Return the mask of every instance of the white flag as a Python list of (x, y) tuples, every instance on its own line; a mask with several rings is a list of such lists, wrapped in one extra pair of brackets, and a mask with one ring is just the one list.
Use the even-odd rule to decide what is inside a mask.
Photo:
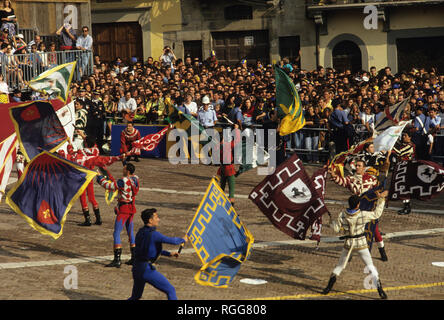
[(404, 122), (401, 122), (400, 125), (396, 126), (392, 126), (388, 128), (381, 133), (374, 137), (373, 142), (375, 150), (375, 152), (384, 151), (391, 151), (397, 141), (401, 135), (406, 125), (410, 123), (412, 121), (408, 121)]

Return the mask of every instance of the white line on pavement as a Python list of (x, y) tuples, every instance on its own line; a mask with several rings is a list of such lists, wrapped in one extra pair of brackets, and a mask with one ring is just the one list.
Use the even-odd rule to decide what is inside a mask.
[[(67, 259), (57, 260), (22, 262), (4, 263), (0, 263), (0, 270), (33, 267), (37, 267), (59, 265), (69, 265), (96, 262), (107, 262), (113, 259), (113, 256), (106, 256), (90, 257)], [(254, 243), (252, 248), (259, 248), (276, 247), (290, 245), (314, 246), (317, 241), (307, 240), (285, 240), (281, 241), (277, 241)], [(408, 236), (423, 235), (435, 234), (440, 233), (444, 233), (444, 228), (438, 228), (434, 229), (430, 229), (396, 232), (383, 235), (385, 239), (390, 239)], [(338, 238), (340, 237), (327, 237), (321, 238), (321, 242), (330, 243), (340, 243), (344, 241)], [(189, 248), (182, 250), (182, 254), (187, 254), (195, 252), (193, 248)], [(131, 255), (122, 255), (120, 259), (124, 260), (129, 259)]]
[[(140, 190), (150, 192), (166, 193), (170, 194), (191, 195), (204, 195), (204, 192), (194, 191), (187, 191), (167, 189), (151, 188), (140, 188)], [(412, 208), (412, 212), (421, 213), (435, 214), (439, 214), (444, 215), (444, 209), (442, 210), (422, 209), (418, 209)], [(347, 201), (331, 200), (327, 199), (324, 203), (328, 204), (343, 205), (347, 205)], [(248, 199), (248, 195), (237, 195), (234, 197), (241, 199)], [(386, 208), (390, 210), (396, 211), (402, 209), (399, 207), (390, 207), (390, 206)]]

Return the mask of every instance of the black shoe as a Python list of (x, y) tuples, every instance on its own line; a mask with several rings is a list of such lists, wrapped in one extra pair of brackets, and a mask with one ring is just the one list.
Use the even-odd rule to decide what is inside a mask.
[(327, 294), (331, 291), (332, 288), (336, 281), (336, 276), (334, 275), (332, 275), (329, 280), (327, 287), (322, 291), (322, 294), (326, 295)]
[(381, 257), (382, 261), (388, 261), (388, 260), (384, 247), (380, 248), (377, 249), (379, 250)]
[(116, 249), (114, 249), (114, 260), (109, 264), (105, 266), (108, 267), (113, 267), (120, 268), (121, 264), (121, 258), (120, 260), (122, 249), (120, 248)]
[(398, 214), (401, 215), (406, 215), (410, 213), (411, 211), (411, 207), (410, 203), (405, 203), (404, 206), (404, 208), (398, 211)]
[(388, 298), (382, 287), (382, 285), (379, 279), (377, 286), (378, 293), (381, 298), (382, 299), (386, 299)]
[(96, 225), (100, 225), (102, 224), (101, 215), (100, 217), (100, 212), (99, 208), (95, 209), (94, 208), (94, 212), (96, 220), (94, 224)]
[(83, 213), (85, 220), (83, 223), (79, 224), (79, 226), (91, 226), (91, 221), (89, 213), (89, 210), (85, 211)]
[(134, 160), (135, 162), (139, 162), (140, 161), (138, 156), (134, 156)]
[(126, 262), (124, 263), (128, 265), (133, 265), (135, 251), (135, 247), (130, 247), (131, 252), (131, 256), (130, 260), (129, 260)]

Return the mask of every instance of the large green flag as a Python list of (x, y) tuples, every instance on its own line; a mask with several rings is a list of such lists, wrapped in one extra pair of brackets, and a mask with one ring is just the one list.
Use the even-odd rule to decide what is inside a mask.
[(279, 134), (282, 136), (295, 132), (304, 127), (305, 123), (305, 120), (303, 112), (302, 104), (296, 89), (292, 81), (285, 72), (285, 71), (278, 67), (274, 67), (276, 83), (276, 103), (278, 116), (281, 120), (280, 130)]
[(64, 64), (55, 67), (44, 72), (29, 82), (29, 87), (35, 91), (41, 92), (49, 95), (56, 94), (62, 101), (66, 102), (67, 100), (71, 82), (75, 71), (76, 61)]

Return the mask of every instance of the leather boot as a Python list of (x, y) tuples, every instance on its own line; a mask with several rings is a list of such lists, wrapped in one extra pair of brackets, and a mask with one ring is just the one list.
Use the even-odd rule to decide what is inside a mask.
[(379, 280), (378, 279), (377, 287), (378, 293), (382, 300), (383, 299), (387, 299), (387, 296), (382, 287), (381, 281)]
[(105, 266), (107, 267), (113, 267), (120, 268), (121, 264), (121, 255), (122, 249), (120, 248), (116, 248), (118, 249), (114, 249), (114, 260), (109, 264)]
[(330, 278), (327, 286), (321, 293), (325, 295), (329, 293), (336, 281), (336, 275), (332, 274)]
[(404, 202), (404, 208), (398, 211), (398, 214), (401, 215), (406, 215), (410, 213), (411, 211), (411, 207), (410, 202), (406, 202), (405, 204)]
[(381, 257), (382, 261), (388, 261), (388, 260), (384, 247), (380, 248), (377, 249), (379, 250)]
[(91, 226), (91, 221), (89, 213), (89, 210), (85, 210), (87, 211), (83, 211), (83, 213), (85, 220), (83, 223), (79, 224), (81, 226)]
[(96, 219), (94, 224), (96, 225), (100, 225), (102, 224), (101, 215), (100, 217), (100, 212), (99, 208), (98, 208), (94, 209), (95, 219), (96, 217)]
[(139, 157), (137, 156), (133, 156), (135, 162), (139, 162)]
[(129, 265), (133, 265), (135, 254), (135, 247), (130, 247), (131, 255), (130, 261), (129, 259), (126, 263), (125, 261), (125, 264)]

